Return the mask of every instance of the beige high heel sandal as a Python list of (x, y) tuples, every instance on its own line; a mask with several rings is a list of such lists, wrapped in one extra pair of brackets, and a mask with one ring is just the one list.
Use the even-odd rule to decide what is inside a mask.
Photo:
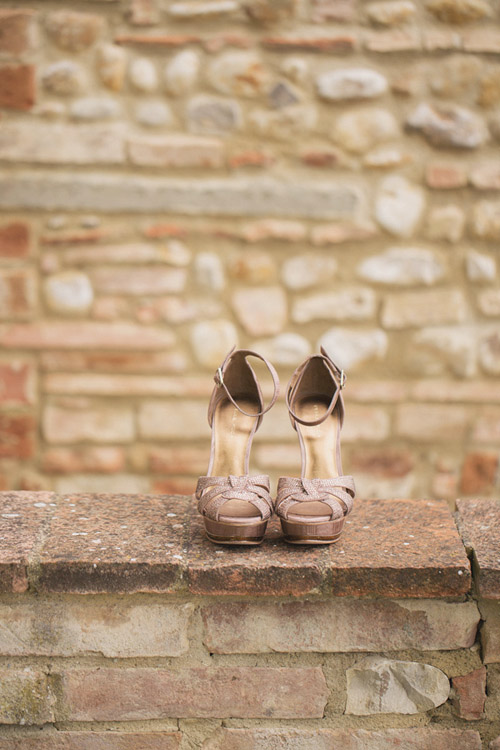
[[(208, 410), (208, 420), (212, 430), (211, 452), (207, 475), (199, 478), (195, 494), (198, 501), (198, 509), (203, 517), (207, 537), (213, 542), (222, 544), (255, 545), (262, 542), (273, 508), (268, 475), (249, 476), (248, 471), (250, 450), (254, 435), (260, 425), (263, 416), (274, 404), (279, 394), (279, 380), (275, 369), (264, 357), (250, 350), (238, 350), (232, 349), (216, 372), (214, 379), (216, 384), (211, 397)], [(247, 355), (263, 360), (271, 374), (274, 386), (273, 396), (268, 406), (264, 409), (263, 397), (254, 371), (246, 359)]]
[(286, 400), (292, 424), (298, 433), (302, 460), (301, 478), (283, 477), (279, 479), (276, 512), (280, 518), (285, 541), (296, 544), (332, 544), (340, 538), (346, 515), (352, 510), (355, 488), (353, 477), (342, 475), (340, 444), (340, 433), (344, 416), (344, 407), (341, 391), (345, 383), (345, 373), (336, 366), (322, 347), (321, 354), (311, 356), (302, 363), (293, 374), (287, 389)]

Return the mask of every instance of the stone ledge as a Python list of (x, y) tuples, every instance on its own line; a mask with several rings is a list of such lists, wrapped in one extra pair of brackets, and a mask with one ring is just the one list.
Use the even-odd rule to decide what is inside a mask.
[(458, 511), (457, 518), (464, 545), (473, 552), (473, 566), (478, 594), (485, 599), (500, 599), (500, 503), (494, 500), (482, 499), (478, 500), (457, 500)]
[(0, 592), (37, 591), (75, 593), (130, 593), (139, 592), (170, 593), (186, 591), (197, 594), (282, 596), (318, 593), (346, 596), (405, 598), (434, 598), (461, 597), (469, 591), (471, 583), (470, 566), (452, 516), (445, 502), (422, 500), (359, 500), (346, 525), (342, 541), (331, 547), (293, 548), (282, 541), (278, 521), (273, 519), (262, 547), (248, 549), (213, 546), (206, 538), (193, 498), (186, 496), (99, 494), (58, 495), (51, 493), (1, 493), (0, 534)]

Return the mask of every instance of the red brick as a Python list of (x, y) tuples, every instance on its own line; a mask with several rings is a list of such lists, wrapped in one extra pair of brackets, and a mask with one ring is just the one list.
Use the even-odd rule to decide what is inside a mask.
[(410, 451), (386, 448), (383, 450), (374, 450), (366, 449), (362, 451), (354, 451), (350, 456), (350, 463), (354, 472), (358, 471), (364, 473), (368, 473), (375, 476), (383, 478), (392, 478), (405, 476), (415, 467), (415, 457)]
[(482, 745), (479, 733), (474, 731), (458, 729), (410, 728), (369, 730), (363, 729), (319, 729), (315, 727), (311, 729), (270, 728), (244, 729), (220, 728), (210, 738), (210, 750), (268, 750), (272, 748), (293, 748), (299, 750), (355, 750), (378, 748), (385, 750), (451, 750), (481, 750)]
[(464, 494), (473, 495), (479, 495), (483, 493), (489, 493), (495, 489), (497, 482), (497, 475), (499, 464), (499, 457), (498, 453), (469, 453), (465, 458), (462, 469), (461, 484), (461, 490)]
[(481, 637), (482, 653), (483, 662), (486, 664), (495, 663), (500, 663), (500, 604), (496, 601), (481, 600), (481, 615), (483, 622), (480, 633)]
[(453, 693), (452, 704), (455, 712), (460, 718), (468, 720), (477, 720), (482, 719), (486, 697), (486, 667), (483, 666), (465, 675), (453, 677), (452, 682)]
[[(481, 600), (481, 608), (488, 603), (483, 601), (489, 599), (500, 600), (500, 561), (498, 551), (500, 547), (500, 505), (496, 499), (476, 498), (467, 500), (457, 499), (457, 505), (458, 511), (457, 522), (464, 546), (474, 552), (475, 587)], [(489, 622), (494, 625), (495, 618)], [(495, 616), (498, 618), (498, 608)], [(485, 620), (489, 619), (487, 614)]]
[(182, 736), (181, 732), (171, 731), (133, 733), (113, 730), (102, 732), (92, 730), (85, 732), (74, 732), (58, 730), (54, 733), (43, 733), (39, 732), (37, 736), (23, 734), (22, 739), (18, 737), (0, 737), (0, 750), (178, 750)]
[(35, 431), (36, 422), (33, 416), (29, 415), (16, 415), (0, 414), (0, 458), (13, 458), (24, 459), (33, 457), (34, 453)]
[(168, 330), (142, 326), (126, 322), (115, 323), (111, 324), (96, 322), (39, 321), (32, 324), (21, 324), (5, 325), (0, 328), (0, 345), (9, 348), (60, 349), (86, 349), (145, 350), (170, 348), (175, 340), (174, 335)]
[(324, 52), (341, 54), (345, 54), (354, 50), (356, 43), (356, 38), (349, 34), (340, 34), (333, 36), (319, 36), (315, 37), (301, 36), (291, 36), (286, 37), (276, 36), (262, 38), (261, 43), (264, 47), (272, 50), (285, 52), (296, 51)]
[(29, 255), (30, 247), (30, 233), (29, 226), (23, 222), (10, 222), (12, 223), (0, 225), (0, 257), (5, 258), (24, 258)]
[(306, 152), (302, 153), (300, 157), (303, 162), (309, 166), (318, 167), (327, 167), (338, 166), (341, 160), (341, 156), (339, 152), (332, 148), (328, 149), (323, 149), (307, 150)]
[(208, 463), (208, 448), (200, 448), (192, 446), (178, 447), (152, 447), (146, 450), (146, 462), (147, 470), (156, 474), (160, 473), (167, 474), (204, 474)]
[(0, 52), (15, 56), (21, 55), (29, 49), (32, 43), (31, 22), (34, 11), (29, 9), (2, 9), (0, 12)]
[(249, 166), (256, 167), (267, 167), (272, 165), (275, 161), (275, 157), (268, 152), (257, 150), (247, 149), (247, 150), (235, 152), (229, 157), (228, 162), (229, 167), (233, 169)]
[(481, 615), (474, 603), (449, 603), (426, 600), (417, 601), (337, 598), (325, 601), (288, 601), (280, 603), (240, 602), (219, 602), (203, 607), (202, 614), (205, 632), (204, 642), (211, 653), (320, 652), (347, 652), (394, 651), (406, 649), (431, 650), (449, 650), (472, 647)]
[(187, 229), (176, 224), (168, 223), (156, 223), (148, 226), (144, 228), (143, 233), (146, 237), (153, 238), (175, 237), (180, 238), (184, 238), (187, 234)]
[(68, 720), (83, 721), (125, 721), (173, 717), (218, 718), (321, 718), (329, 692), (321, 668), (291, 668), (237, 667), (202, 667), (177, 670), (154, 668), (113, 668), (72, 670), (61, 673), (61, 682), (64, 717)]
[(193, 477), (181, 477), (169, 476), (162, 479), (157, 477), (152, 483), (152, 489), (153, 493), (162, 494), (189, 495), (193, 493), (195, 489), (196, 481)]
[(82, 446), (77, 449), (59, 447), (46, 449), (41, 459), (41, 466), (44, 472), (63, 474), (67, 474), (83, 472), (112, 474), (125, 470), (125, 455), (122, 448), (112, 446), (86, 447)]
[(32, 364), (20, 361), (13, 361), (11, 362), (0, 362), (0, 403), (4, 405), (17, 405), (32, 404), (35, 398), (34, 387), (34, 369)]
[(426, 181), (428, 186), (435, 189), (456, 189), (467, 185), (467, 176), (464, 167), (448, 163), (432, 163), (427, 165), (426, 172)]
[(0, 287), (1, 291), (0, 300), (0, 319), (9, 320), (21, 319), (31, 317), (34, 311), (35, 301), (35, 279), (32, 269), (10, 269), (0, 271)]
[(32, 108), (35, 102), (35, 69), (33, 65), (9, 65), (0, 68), (0, 107), (19, 110), (28, 110)]

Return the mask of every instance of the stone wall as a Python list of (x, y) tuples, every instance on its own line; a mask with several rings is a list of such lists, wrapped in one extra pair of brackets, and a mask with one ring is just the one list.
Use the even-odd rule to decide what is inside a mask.
[[(29, 5), (2, 1), (0, 11), (0, 346), (0, 484), (1, 488), (114, 491), (191, 492), (195, 476), (206, 470), (208, 430), (205, 415), (213, 370), (232, 343), (257, 348), (276, 363), (285, 382), (294, 366), (322, 342), (348, 373), (345, 464), (356, 475), (361, 495), (426, 495), (453, 500), (458, 494), (498, 496), (500, 428), (500, 296), (497, 261), (500, 232), (500, 8), (497, 0), (366, 1), (362, 0), (98, 0), (78, 3), (33, 1)], [(253, 458), (253, 468), (273, 475), (298, 471), (298, 448), (281, 404), (265, 420)]]

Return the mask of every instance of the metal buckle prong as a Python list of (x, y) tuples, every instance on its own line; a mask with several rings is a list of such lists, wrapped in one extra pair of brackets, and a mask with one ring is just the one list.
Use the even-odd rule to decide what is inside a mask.
[(222, 387), (223, 383), (223, 376), (222, 367), (218, 367), (214, 379), (215, 382), (218, 387)]
[(341, 370), (340, 377), (340, 389), (343, 389), (345, 385), (346, 379), (346, 374), (344, 370)]

